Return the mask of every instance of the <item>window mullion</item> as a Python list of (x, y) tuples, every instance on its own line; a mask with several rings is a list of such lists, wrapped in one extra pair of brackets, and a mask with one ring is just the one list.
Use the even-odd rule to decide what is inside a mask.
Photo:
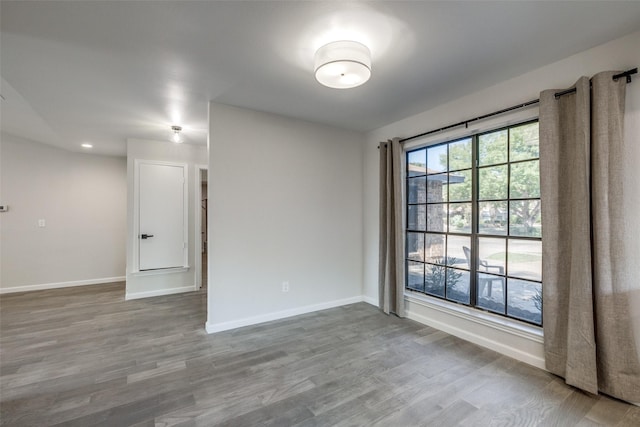
[(472, 211), (471, 238), (470, 277), (470, 290), (470, 305), (474, 308), (477, 304), (477, 262), (478, 252), (479, 248), (478, 239), (479, 214), (478, 203), (478, 164), (479, 160), (478, 147), (478, 136), (474, 135), (472, 139), (472, 173), (471, 171), (472, 191), (471, 199)]

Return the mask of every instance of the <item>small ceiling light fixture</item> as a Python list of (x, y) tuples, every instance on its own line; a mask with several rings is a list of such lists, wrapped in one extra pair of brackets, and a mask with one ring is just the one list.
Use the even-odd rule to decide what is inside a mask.
[(93, 148), (93, 145), (89, 143), (83, 143), (82, 142), (81, 147), (87, 149)]
[(315, 55), (315, 76), (318, 82), (330, 88), (345, 89), (356, 87), (361, 85), (368, 81), (371, 75), (371, 54), (369, 48), (359, 42), (342, 40), (329, 43), (319, 48)]
[(182, 128), (181, 126), (173, 125), (171, 128), (174, 133), (172, 137), (173, 142), (178, 143), (182, 143), (182, 140), (180, 136), (180, 131), (181, 133)]

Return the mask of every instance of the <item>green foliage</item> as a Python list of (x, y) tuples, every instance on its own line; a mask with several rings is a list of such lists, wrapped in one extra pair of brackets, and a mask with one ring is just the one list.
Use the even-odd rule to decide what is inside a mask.
[(521, 126), (510, 129), (510, 161), (515, 161), (531, 159), (539, 157), (539, 132), (538, 123), (531, 123), (526, 125)]
[(471, 203), (451, 203), (449, 206), (449, 231), (454, 232), (471, 233), (472, 213)]
[(449, 170), (453, 171), (466, 169), (470, 169), (472, 165), (472, 142), (471, 138), (460, 140), (460, 141), (449, 143)]
[(507, 162), (507, 157), (508, 135), (507, 130), (502, 130), (482, 135), (480, 135), (478, 143), (478, 154), (479, 166), (493, 165)]
[(508, 195), (508, 166), (506, 165), (483, 167), (478, 170), (479, 199), (482, 200), (506, 199)]
[[(451, 173), (449, 188), (449, 197), (451, 202), (460, 201), (471, 201), (472, 195), (472, 188), (471, 184), (472, 180), (472, 171), (469, 169)], [(460, 182), (454, 182), (456, 181), (462, 181)]]
[(447, 279), (448, 285), (452, 286), (459, 282), (463, 274), (454, 269), (447, 268), (447, 266), (453, 265), (457, 262), (457, 258), (453, 257), (435, 257), (432, 261), (438, 264), (432, 265), (431, 268), (430, 273), (426, 275), (425, 282), (427, 289), (433, 291), (444, 288), (445, 283), (445, 279)]
[[(493, 132), (478, 136), (478, 157), (479, 163), (478, 176), (479, 200), (504, 200), (509, 197), (519, 199), (540, 197), (538, 129), (538, 123), (532, 123), (509, 129)], [(511, 225), (510, 234), (517, 236), (539, 237), (541, 233), (540, 226), (540, 200), (517, 200), (507, 206), (505, 202), (489, 202), (481, 204), (480, 221), (488, 227), (504, 227), (508, 214)], [(471, 138), (449, 144), (448, 154), (449, 170), (457, 171), (450, 173), (449, 192), (449, 201), (471, 201), (472, 183), (471, 168), (472, 149)], [(447, 164), (447, 154), (438, 148), (439, 161), (434, 163)], [(520, 162), (509, 165), (504, 164), (507, 160)], [(495, 234), (503, 234), (507, 231), (503, 228), (501, 233), (497, 228)]]

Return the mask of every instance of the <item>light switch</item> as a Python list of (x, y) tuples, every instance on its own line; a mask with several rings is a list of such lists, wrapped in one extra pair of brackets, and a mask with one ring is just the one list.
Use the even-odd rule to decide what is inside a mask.
[(42, 228), (46, 226), (45, 219), (39, 219), (38, 222), (38, 227), (41, 227)]

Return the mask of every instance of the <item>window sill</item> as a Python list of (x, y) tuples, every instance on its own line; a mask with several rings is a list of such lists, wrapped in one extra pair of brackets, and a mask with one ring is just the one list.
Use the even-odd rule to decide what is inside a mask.
[(538, 327), (490, 313), (435, 298), (405, 290), (405, 299), (411, 303), (419, 305), (467, 320), (473, 322), (536, 342), (543, 343), (543, 329)]

